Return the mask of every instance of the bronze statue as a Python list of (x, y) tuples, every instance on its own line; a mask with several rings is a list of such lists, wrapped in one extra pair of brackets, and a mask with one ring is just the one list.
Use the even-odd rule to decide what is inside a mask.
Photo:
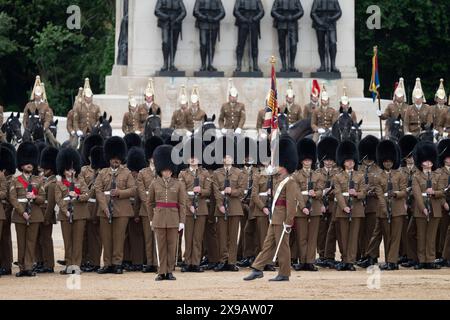
[[(258, 38), (260, 38), (260, 21), (264, 15), (264, 9), (261, 0), (236, 0), (234, 11), (234, 15), (236, 19), (235, 25), (238, 26), (238, 43), (236, 51), (237, 59), (237, 65), (236, 72), (240, 72), (242, 69), (242, 62), (246, 40), (249, 38), (249, 71), (260, 72), (258, 65)], [(253, 61), (253, 66), (251, 65), (251, 61)]]
[(201, 63), (202, 65), (200, 71), (207, 71), (214, 72), (218, 70), (213, 67), (213, 63), (217, 38), (220, 42), (220, 22), (225, 16), (225, 11), (221, 0), (196, 0), (193, 14), (196, 19), (196, 26), (199, 30), (200, 40), (200, 49)]
[(272, 9), (271, 14), (274, 19), (274, 28), (276, 28), (278, 32), (279, 52), (282, 64), (281, 72), (299, 72), (295, 67), (295, 62), (297, 51), (297, 45), (299, 40), (298, 31), (298, 21), (304, 14), (304, 12), (300, 0), (275, 0)]
[(128, 4), (128, 0), (124, 0), (123, 14), (123, 18), (122, 18), (119, 37), (118, 44), (118, 51), (117, 64), (120, 65), (127, 65), (128, 63), (128, 8), (129, 8)]
[(164, 65), (161, 71), (179, 71), (174, 65), (174, 62), (177, 49), (178, 39), (181, 35), (182, 40), (182, 22), (186, 15), (186, 10), (182, 0), (158, 0), (155, 9), (155, 14), (158, 18), (158, 26), (162, 31), (162, 48), (164, 59)]
[(339, 71), (336, 67), (337, 43), (336, 21), (342, 16), (342, 12), (338, 0), (314, 0), (311, 12), (311, 17), (313, 21), (313, 27), (316, 31), (318, 42), (319, 52), (321, 64), (320, 68), (316, 71), (321, 72), (331, 72), (338, 73)]

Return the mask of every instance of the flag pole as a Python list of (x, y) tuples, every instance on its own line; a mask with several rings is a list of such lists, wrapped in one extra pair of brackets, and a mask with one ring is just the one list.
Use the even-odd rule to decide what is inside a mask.
[[(381, 98), (379, 88), (377, 88), (377, 93), (378, 105), (378, 109), (381, 113)], [(382, 121), (380, 117), (379, 116), (380, 134), (380, 139), (384, 139), (383, 138)], [(378, 63), (378, 47), (376, 46), (374, 46), (374, 54), (376, 55), (377, 61), (377, 65)], [(378, 66), (377, 67), (378, 69)]]

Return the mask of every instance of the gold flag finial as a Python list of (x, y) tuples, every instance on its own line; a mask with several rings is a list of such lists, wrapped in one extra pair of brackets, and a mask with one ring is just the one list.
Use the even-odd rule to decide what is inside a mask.
[(275, 56), (271, 56), (270, 62), (273, 66), (276, 62), (276, 60)]

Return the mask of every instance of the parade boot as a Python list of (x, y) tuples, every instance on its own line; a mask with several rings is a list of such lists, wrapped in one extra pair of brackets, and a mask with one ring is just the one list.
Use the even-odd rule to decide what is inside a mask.
[(405, 268), (409, 268), (414, 267), (418, 264), (417, 262), (412, 260), (408, 260), (408, 262), (402, 263), (401, 266)]
[(106, 267), (101, 268), (98, 270), (97, 271), (98, 274), (103, 274), (114, 273), (114, 267), (112, 266), (107, 266), (109, 267), (104, 266)]
[(168, 273), (167, 275), (166, 273), (166, 280), (172, 280), (170, 281), (176, 280), (176, 278), (172, 273)]
[(353, 264), (351, 263), (346, 263), (345, 270), (350, 271), (356, 271), (356, 270)]
[(362, 268), (366, 268), (370, 266), (375, 265), (377, 263), (377, 259), (371, 258), (373, 257), (368, 257), (368, 258), (358, 265), (358, 266)]
[(123, 274), (123, 267), (120, 265), (115, 265), (113, 268), (113, 273), (116, 274)]
[(425, 263), (419, 263), (414, 266), (414, 270), (418, 270), (425, 269)]
[(153, 273), (157, 272), (157, 267), (153, 266), (151, 266), (145, 265), (142, 270), (143, 273)]
[(272, 272), (276, 271), (275, 267), (273, 265), (269, 264), (264, 267), (264, 271), (267, 271)]
[(234, 264), (227, 264), (226, 266), (226, 270), (228, 271), (237, 272), (239, 271), (239, 267), (238, 267)]
[(155, 281), (160, 281), (165, 280), (165, 275), (159, 274), (155, 279)]
[(21, 271), (17, 273), (16, 272), (16, 277), (35, 277), (36, 275), (36, 273), (32, 271), (28, 270), (25, 270)]
[(336, 63), (337, 49), (337, 45), (331, 45), (330, 48), (330, 52), (331, 68), (331, 72), (340, 72), (339, 69), (336, 68)]
[(207, 53), (206, 46), (204, 46), (202, 45), (200, 49), (201, 61), (201, 67), (200, 71), (207, 71), (207, 62), (206, 64), (207, 57)]
[(263, 272), (259, 270), (255, 269), (253, 269), (250, 275), (249, 275), (242, 280), (246, 281), (249, 281), (254, 280), (258, 278), (262, 278), (263, 276)]
[(222, 263), (218, 263), (214, 268), (214, 271), (219, 272), (227, 270), (226, 269), (227, 264), (226, 266), (226, 264), (221, 262)]
[(278, 275), (274, 278), (268, 280), (271, 281), (280, 282), (283, 281), (289, 281), (289, 277), (287, 276)]
[(318, 268), (313, 264), (307, 264), (306, 263), (305, 268), (304, 270), (309, 271), (314, 271), (312, 272), (318, 271)]

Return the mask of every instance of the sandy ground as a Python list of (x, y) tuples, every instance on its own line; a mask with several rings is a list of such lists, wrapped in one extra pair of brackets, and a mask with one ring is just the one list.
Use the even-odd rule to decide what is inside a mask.
[[(227, 272), (217, 273), (210, 271), (201, 274), (181, 273), (178, 268), (175, 274), (177, 281), (154, 282), (155, 274), (127, 273), (120, 275), (83, 274), (77, 278), (56, 274), (48, 275), (39, 275), (34, 278), (16, 278), (12, 276), (4, 276), (0, 278), (0, 299), (34, 299), (38, 300), (57, 299), (69, 300), (86, 299), (112, 300), (121, 299), (168, 299), (183, 300), (198, 299), (202, 300), (219, 299), (381, 299), (450, 299), (450, 269), (417, 271), (406, 269), (394, 272), (376, 272), (368, 273), (367, 270), (358, 268), (356, 272), (338, 272), (334, 270), (322, 269), (318, 272), (293, 272), (289, 283), (271, 283), (267, 281), (277, 273), (266, 272), (264, 278), (249, 282), (245, 282), (241, 279), (249, 273), (248, 268), (236, 273)], [(60, 228), (57, 224), (54, 231), (55, 259), (61, 259), (64, 255)], [(14, 241), (14, 256), (17, 253)], [(57, 267), (57, 273), (63, 267)]]

